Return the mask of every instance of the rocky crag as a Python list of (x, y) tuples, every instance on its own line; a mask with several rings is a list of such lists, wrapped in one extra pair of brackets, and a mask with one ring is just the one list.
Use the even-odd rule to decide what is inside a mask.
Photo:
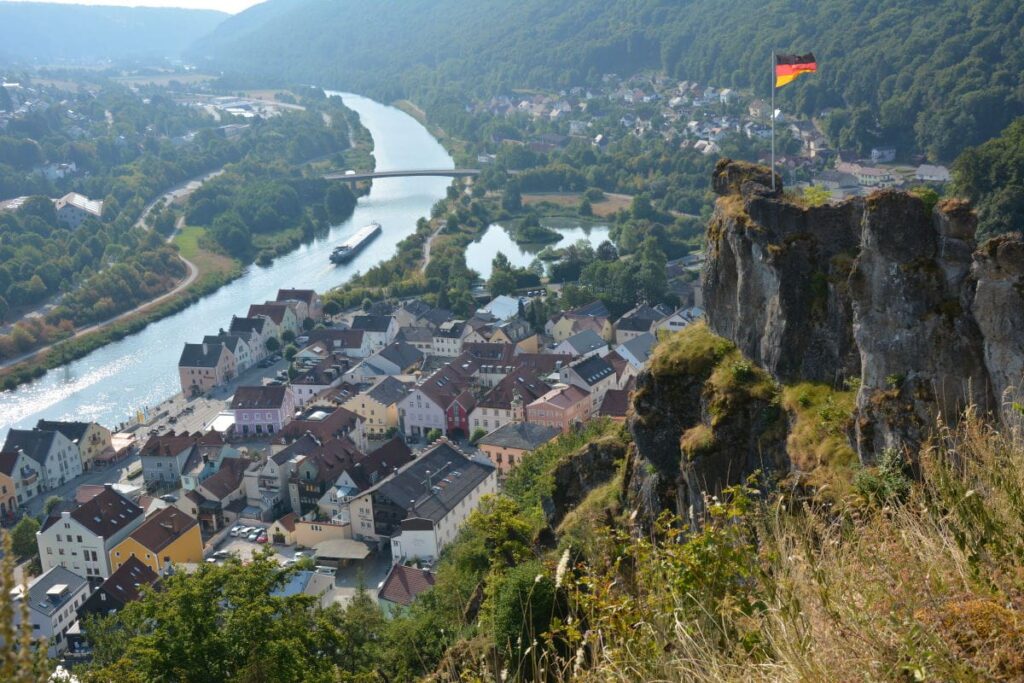
[[(1024, 240), (1020, 234), (999, 236), (979, 246), (974, 241), (976, 219), (969, 205), (951, 199), (930, 207), (921, 197), (887, 189), (832, 205), (808, 207), (784, 194), (779, 176), (773, 192), (768, 168), (723, 159), (716, 168), (712, 184), (719, 197), (707, 231), (707, 258), (703, 276), (707, 325), (773, 379), (786, 385), (807, 380), (840, 387), (846, 382), (859, 387), (852, 437), (862, 464), (871, 464), (886, 447), (913, 453), (939, 419), (954, 421), (969, 404), (1004, 421), (1020, 418), (1014, 405), (1024, 373)], [(708, 415), (708, 379), (716, 370), (673, 367), (672, 362), (655, 363), (640, 379), (630, 426), (636, 445), (631, 484), (633, 496), (651, 510), (669, 503), (680, 513), (695, 504), (698, 493), (733, 483), (763, 461), (782, 467), (786, 457), (764, 442), (777, 443), (774, 427), (752, 420), (749, 411), (739, 415)], [(719, 446), (717, 455), (686, 457), (685, 444), (695, 442), (694, 428)], [(731, 421), (739, 431), (731, 434), (721, 428)]]

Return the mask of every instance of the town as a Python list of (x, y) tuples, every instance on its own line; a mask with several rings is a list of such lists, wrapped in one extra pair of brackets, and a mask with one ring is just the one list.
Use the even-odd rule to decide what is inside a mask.
[[(743, 91), (684, 80), (678, 81), (659, 73), (620, 78), (617, 74), (604, 74), (600, 86), (572, 88), (558, 92), (502, 95), (466, 103), (466, 112), (501, 120), (518, 120), (533, 133), (520, 140), (501, 134), (492, 134), (491, 145), (522, 144), (533, 152), (548, 152), (566, 147), (572, 139), (588, 139), (595, 148), (605, 149), (611, 141), (630, 135), (640, 139), (659, 136), (683, 149), (713, 158), (722, 155), (722, 142), (727, 139), (765, 147), (771, 135), (771, 105), (764, 99)], [(896, 163), (898, 150), (888, 145), (862, 150), (836, 148), (823, 130), (829, 111), (817, 112), (813, 120), (790, 112), (780, 103), (775, 115), (779, 154), (775, 163), (792, 188), (821, 187), (828, 190), (833, 200), (865, 195), (876, 189), (924, 185), (940, 187), (950, 181), (950, 170), (917, 154), (906, 163)], [(476, 159), (481, 165), (494, 161), (494, 154), (484, 153)]]
[(11, 429), (0, 452), (0, 514), (7, 524), (45, 504), (45, 520), (36, 535), (41, 575), (29, 582), (27, 602), (34, 626), (49, 639), (51, 656), (74, 661), (91, 653), (78, 621), (89, 614), (107, 613), (140, 596), (139, 585), (158, 583), (162, 576), (235, 557), (245, 561), (267, 548), (282, 566), (297, 568), (286, 590), (316, 595), (324, 604), (351, 600), (362, 580), (385, 609), (402, 609), (433, 584), (432, 566), (485, 496), (499, 491), (505, 478), (525, 456), (564, 433), (577, 431), (593, 420), (624, 421), (632, 389), (660, 335), (680, 330), (701, 317), (701, 308), (639, 305), (614, 321), (600, 301), (554, 315), (539, 328), (527, 320), (526, 307), (546, 291), (482, 298), (480, 308), (467, 320), (418, 300), (364, 302), (363, 308), (345, 311), (310, 289), (282, 289), (274, 300), (256, 304), (182, 349), (178, 367), (181, 393), (116, 431), (94, 423), (40, 420), (33, 430)]

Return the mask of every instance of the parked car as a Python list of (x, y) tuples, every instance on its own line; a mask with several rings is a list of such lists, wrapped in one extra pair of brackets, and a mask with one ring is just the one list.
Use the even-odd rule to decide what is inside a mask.
[(259, 537), (259, 533), (257, 532), (252, 532), (247, 538), (248, 541), (252, 542), (256, 542), (257, 538)]
[(219, 559), (225, 559), (230, 555), (229, 551), (225, 549), (221, 549), (214, 552), (212, 557)]
[(315, 569), (317, 573), (332, 576), (336, 576), (336, 569), (332, 567), (317, 565)]
[(228, 534), (233, 537), (238, 537), (245, 527), (239, 526), (234, 526)]
[(257, 543), (264, 544), (268, 542), (268, 538), (266, 534), (264, 533), (258, 536), (256, 540)]

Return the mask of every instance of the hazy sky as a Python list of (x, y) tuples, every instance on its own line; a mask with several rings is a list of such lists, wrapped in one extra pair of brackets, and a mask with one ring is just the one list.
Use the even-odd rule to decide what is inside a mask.
[(254, 5), (259, 4), (265, 0), (0, 0), (4, 2), (34, 1), (53, 2), (69, 4), (120, 6), (177, 7), (196, 9), (213, 9), (231, 13), (237, 13)]

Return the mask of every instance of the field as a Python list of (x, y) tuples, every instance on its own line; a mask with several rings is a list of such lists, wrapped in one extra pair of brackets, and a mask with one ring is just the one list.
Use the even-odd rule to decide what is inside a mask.
[(115, 78), (114, 80), (125, 85), (146, 85), (167, 86), (172, 82), (176, 82), (187, 85), (199, 83), (213, 80), (217, 77), (208, 74), (194, 73), (166, 73), (162, 74), (156, 74), (125, 76)]
[[(524, 204), (528, 206), (533, 205), (550, 204), (560, 207), (575, 209), (581, 201), (581, 193), (534, 193), (532, 194), (523, 194), (522, 199)], [(628, 195), (606, 193), (604, 200), (592, 203), (592, 212), (595, 217), (608, 217), (623, 209), (629, 209), (633, 198)]]
[(240, 265), (235, 260), (208, 250), (201, 247), (201, 240), (205, 233), (205, 228), (188, 226), (183, 229), (174, 239), (174, 243), (179, 247), (181, 255), (193, 263), (199, 271), (200, 278), (209, 274), (226, 275), (238, 269)]

